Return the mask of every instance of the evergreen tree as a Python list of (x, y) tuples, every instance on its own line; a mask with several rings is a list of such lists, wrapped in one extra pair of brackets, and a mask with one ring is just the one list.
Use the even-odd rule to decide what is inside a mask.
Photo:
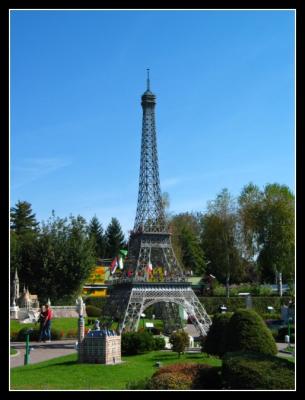
[(106, 258), (113, 258), (119, 254), (119, 250), (125, 247), (125, 242), (124, 235), (121, 228), (119, 221), (115, 218), (112, 218), (112, 219), (106, 230), (105, 234), (106, 254)]
[(104, 258), (105, 250), (105, 246), (102, 226), (96, 216), (94, 216), (90, 221), (88, 230), (90, 239), (93, 241), (94, 251), (95, 249), (95, 255), (97, 259), (100, 258)]
[(18, 201), (15, 207), (11, 207), (11, 229), (19, 235), (29, 231), (36, 231), (39, 224), (36, 220), (35, 214), (32, 211), (31, 204), (25, 201)]

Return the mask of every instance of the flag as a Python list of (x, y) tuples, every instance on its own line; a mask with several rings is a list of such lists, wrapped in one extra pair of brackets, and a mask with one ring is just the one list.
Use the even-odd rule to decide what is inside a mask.
[(117, 257), (115, 257), (111, 264), (111, 274), (114, 274), (118, 265)]
[(123, 259), (122, 256), (119, 256), (119, 268), (122, 270), (124, 267), (123, 263)]
[(127, 250), (122, 249), (120, 250), (119, 251), (120, 255), (124, 258), (123, 259), (127, 256), (128, 252)]

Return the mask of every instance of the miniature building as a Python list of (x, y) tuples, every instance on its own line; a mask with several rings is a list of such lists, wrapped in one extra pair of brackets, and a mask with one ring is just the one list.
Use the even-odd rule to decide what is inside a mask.
[(79, 344), (78, 351), (78, 356), (79, 362), (84, 363), (114, 364), (121, 362), (121, 336), (112, 334), (107, 334), (107, 331), (103, 330), (90, 331)]

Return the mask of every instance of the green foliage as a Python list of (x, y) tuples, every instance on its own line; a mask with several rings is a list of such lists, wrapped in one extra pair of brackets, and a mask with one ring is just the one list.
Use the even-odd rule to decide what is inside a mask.
[(203, 216), (201, 225), (202, 229), (201, 236), (202, 247), (206, 257), (210, 262), (207, 266), (207, 273), (215, 275), (221, 283), (225, 283), (228, 276), (230, 276), (230, 282), (241, 282), (243, 278), (243, 261), (242, 261), (240, 244), (238, 240), (238, 220), (236, 210), (236, 206), (234, 201), (227, 189), (223, 189), (213, 202), (209, 202), (208, 207), (208, 212)]
[(233, 313), (226, 313), (224, 314), (216, 314), (213, 318), (212, 324), (209, 330), (206, 338), (203, 345), (202, 350), (210, 354), (222, 356), (226, 352), (227, 346), (228, 325), (231, 317)]
[(189, 344), (189, 337), (187, 333), (183, 330), (181, 330), (179, 331), (173, 332), (170, 337), (169, 341), (172, 345), (172, 350), (175, 352), (177, 352), (179, 357), (180, 357), (181, 353), (184, 353), (185, 349)]
[(86, 297), (84, 301), (86, 305), (87, 306), (91, 305), (101, 309), (102, 311), (106, 301), (106, 297), (100, 297), (88, 296), (90, 297)]
[(294, 365), (289, 361), (279, 357), (248, 352), (238, 352), (236, 353), (227, 353), (223, 360), (222, 373), (226, 388), (231, 389), (244, 389), (263, 390), (261, 389), (273, 390), (294, 389)]
[(103, 233), (103, 229), (101, 224), (96, 216), (93, 216), (91, 220), (88, 227), (89, 236), (93, 243), (94, 250), (96, 259), (103, 258), (104, 258), (105, 252), (105, 241)]
[(153, 346), (153, 350), (163, 350), (165, 347), (165, 343), (166, 345), (165, 339), (162, 337), (153, 337), (154, 344)]
[(11, 226), (11, 230), (15, 232), (18, 236), (27, 232), (35, 232), (39, 224), (36, 220), (35, 214), (32, 211), (31, 204), (25, 201), (17, 201), (16, 206), (11, 208), (10, 217)]
[(245, 243), (249, 258), (257, 256), (257, 265), (262, 279), (269, 282), (273, 282), (276, 270), (283, 273), (283, 280), (292, 281), (294, 274), (294, 246), (295, 248), (294, 227), (295, 214), (294, 205), (294, 196), (287, 186), (276, 184), (267, 184), (262, 192), (252, 184), (245, 186), (239, 198), (239, 210), (244, 242)]
[(86, 312), (88, 317), (101, 317), (101, 309), (92, 305), (86, 305)]
[[(222, 297), (199, 297), (200, 302), (203, 304), (208, 314), (214, 314), (218, 312), (219, 306), (223, 304), (227, 307), (229, 312), (235, 312), (237, 309), (246, 307), (245, 298), (240, 296), (238, 297), (228, 297), (230, 298)], [(267, 306), (273, 306), (276, 313), (280, 313), (280, 309), (282, 304), (288, 304), (290, 297), (281, 297), (273, 296), (271, 297), (252, 297), (252, 304), (253, 310), (260, 314), (262, 316), (267, 317)], [(272, 318), (271, 313), (267, 318)]]
[(122, 348), (122, 354), (127, 355), (134, 355), (150, 351), (154, 349), (155, 343), (153, 336), (149, 332), (145, 331), (143, 332), (127, 332), (122, 334), (121, 342)]
[(173, 234), (173, 244), (174, 250), (180, 262), (186, 271), (192, 271), (196, 276), (204, 274), (205, 266), (204, 254), (201, 246), (200, 241), (198, 216), (188, 213), (182, 213), (171, 218), (171, 227)]
[(106, 245), (105, 256), (107, 258), (113, 258), (119, 254), (119, 250), (125, 247), (125, 242), (124, 235), (121, 228), (119, 221), (115, 218), (112, 218), (111, 222), (109, 224), (105, 233), (105, 247)]
[[(58, 329), (51, 327), (51, 339), (54, 340), (59, 340), (63, 338), (64, 337), (64, 333)], [(25, 341), (26, 339), (26, 334), (29, 329), (28, 327), (23, 327), (25, 328), (20, 329), (15, 338), (16, 341)], [(30, 334), (29, 337), (31, 342), (32, 341), (38, 341), (40, 333), (40, 329), (34, 328)]]
[(240, 309), (235, 312), (231, 318), (227, 327), (227, 332), (226, 351), (249, 351), (266, 354), (273, 355), (277, 354), (277, 348), (273, 336), (260, 316), (255, 311), (251, 310)]
[(222, 384), (221, 367), (217, 366), (213, 366), (207, 365), (203, 364), (205, 365), (200, 365), (196, 376), (194, 380), (193, 379), (192, 389), (198, 390), (211, 389), (222, 389)]
[[(11, 235), (12, 241), (11, 253), (12, 267), (17, 267), (20, 281), (24, 285), (29, 286), (30, 291), (37, 294), (40, 302), (46, 302), (49, 297), (53, 303), (64, 298), (67, 299), (78, 295), (95, 262), (94, 254), (91, 241), (88, 236), (86, 222), (81, 216), (75, 217), (71, 216), (67, 219), (56, 218), (53, 211), (52, 217), (38, 228), (33, 221), (32, 213), (29, 218), (30, 221), (25, 224), (17, 223), (18, 219), (15, 214), (20, 207), (17, 202), (16, 208), (12, 211), (14, 223), (12, 225)], [(30, 206), (27, 202), (28, 213), (31, 213)], [(28, 227), (32, 223), (32, 228)]]
[(151, 379), (148, 385), (149, 389), (154, 390), (186, 390), (191, 388), (192, 382), (191, 377), (181, 373), (164, 373), (160, 375), (154, 376)]

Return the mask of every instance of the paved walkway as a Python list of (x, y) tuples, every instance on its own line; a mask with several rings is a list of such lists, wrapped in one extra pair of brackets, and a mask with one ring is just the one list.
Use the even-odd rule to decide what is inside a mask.
[[(30, 349), (31, 347), (30, 356), (30, 364), (38, 363), (43, 361), (62, 356), (74, 353), (76, 353), (75, 345), (76, 339), (72, 340), (68, 340), (54, 341), (50, 343), (36, 342), (30, 342)], [(19, 354), (14, 356), (10, 356), (10, 367), (12, 368), (24, 365), (25, 342), (11, 342), (11, 347), (12, 347), (18, 350)]]

